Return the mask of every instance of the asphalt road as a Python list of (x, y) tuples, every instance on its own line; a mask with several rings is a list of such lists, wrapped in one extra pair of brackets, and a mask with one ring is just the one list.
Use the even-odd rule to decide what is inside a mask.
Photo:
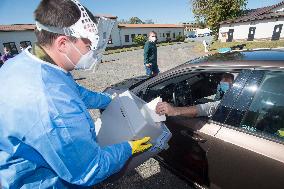
[(133, 171), (115, 181), (110, 182), (106, 181), (96, 186), (96, 189), (150, 189), (154, 188), (173, 189), (192, 189), (192, 187), (187, 183), (174, 175), (168, 170), (159, 164), (156, 160), (152, 158), (143, 164), (141, 165)]

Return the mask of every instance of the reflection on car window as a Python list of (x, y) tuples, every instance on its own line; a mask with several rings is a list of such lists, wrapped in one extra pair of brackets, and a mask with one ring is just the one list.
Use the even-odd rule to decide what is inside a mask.
[(265, 75), (264, 79), (259, 88), (249, 108), (249, 110), (240, 125), (240, 127), (253, 131), (257, 132), (284, 140), (284, 86), (282, 82), (284, 81), (284, 73), (279, 73), (281, 72), (276, 73), (270, 72)]
[(231, 89), (226, 93), (225, 94), (222, 100), (220, 105), (214, 115), (212, 119), (217, 122), (224, 123), (225, 123), (226, 120), (228, 116), (231, 111), (236, 99), (238, 99), (239, 96), (244, 87), (252, 72), (251, 70), (243, 70), (238, 76), (235, 80), (235, 81)]
[(239, 126), (240, 123), (243, 117), (247, 111), (252, 100), (262, 80), (264, 75), (264, 71), (253, 71), (250, 76), (237, 100), (234, 104), (232, 109), (229, 114), (227, 121), (226, 119), (226, 124), (234, 126)]

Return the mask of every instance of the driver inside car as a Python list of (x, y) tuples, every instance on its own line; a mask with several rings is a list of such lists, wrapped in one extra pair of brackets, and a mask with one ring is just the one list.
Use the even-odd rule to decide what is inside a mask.
[(230, 87), (231, 87), (234, 80), (234, 75), (229, 73), (224, 73), (220, 82), (217, 88), (217, 92), (214, 99), (215, 100), (214, 102), (210, 102), (187, 107), (175, 107), (170, 104), (166, 102), (159, 102), (156, 107), (156, 113), (160, 115), (175, 116), (180, 116), (195, 117), (204, 116), (211, 117), (217, 108), (222, 98), (226, 91), (228, 91)]

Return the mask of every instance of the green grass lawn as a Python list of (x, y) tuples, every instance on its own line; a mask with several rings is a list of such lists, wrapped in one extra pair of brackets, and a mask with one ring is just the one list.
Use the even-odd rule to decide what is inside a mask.
[(221, 42), (217, 41), (213, 42), (214, 43), (210, 45), (210, 51), (217, 51), (217, 49), (222, 48), (226, 48), (230, 47), (231, 48), (235, 46), (241, 45), (245, 45), (244, 48), (245, 49), (265, 48), (275, 48), (284, 47), (284, 40), (281, 40), (277, 41), (262, 41), (256, 42), (258, 41), (248, 42), (247, 41), (241, 42)]

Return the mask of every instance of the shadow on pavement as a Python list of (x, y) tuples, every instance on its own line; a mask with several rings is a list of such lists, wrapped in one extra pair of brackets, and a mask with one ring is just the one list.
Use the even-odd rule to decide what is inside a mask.
[(156, 188), (171, 189), (175, 188), (176, 189), (192, 189), (192, 187), (188, 184), (174, 175), (169, 172), (168, 170), (161, 166), (159, 172), (155, 173), (148, 177), (144, 178), (140, 175), (138, 171), (135, 170), (130, 172), (124, 176), (117, 180), (112, 182), (104, 182), (100, 184), (95, 187), (97, 189), (147, 189)]

